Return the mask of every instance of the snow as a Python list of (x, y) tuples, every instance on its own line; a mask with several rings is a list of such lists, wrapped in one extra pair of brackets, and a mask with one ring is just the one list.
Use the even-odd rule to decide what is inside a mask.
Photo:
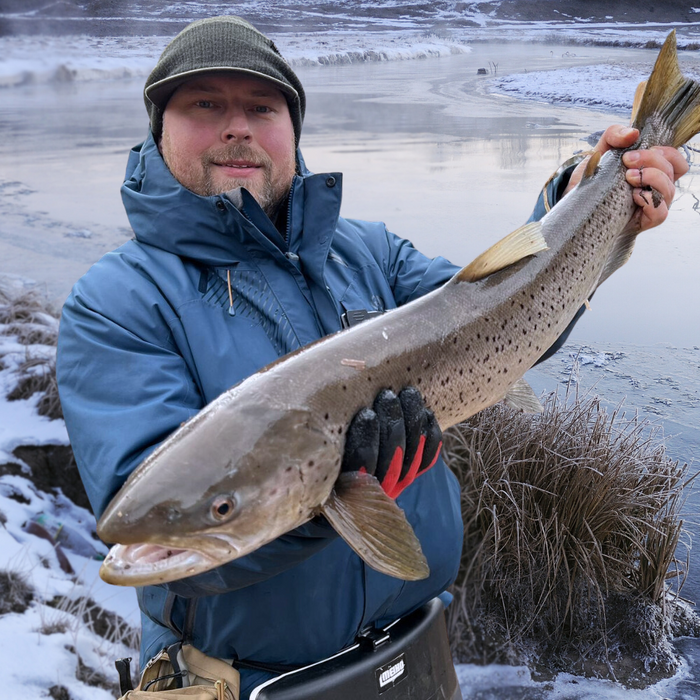
[[(54, 545), (50, 541), (25, 532), (26, 523), (41, 513), (60, 515), (64, 527), (84, 531), (94, 528), (94, 518), (89, 512), (74, 505), (64, 497), (40, 493), (26, 477), (5, 475), (0, 478), (0, 511), (6, 519), (4, 526), (0, 526), (0, 572), (10, 572), (27, 580), (34, 590), (35, 600), (24, 613), (11, 613), (0, 616), (0, 657), (3, 661), (3, 698), (44, 697), (46, 690), (55, 685), (63, 685), (74, 700), (109, 699), (114, 697), (109, 691), (81, 683), (76, 676), (79, 656), (83, 664), (112, 681), (116, 680), (115, 659), (127, 656), (138, 657), (138, 652), (115, 640), (111, 642), (96, 634), (69, 610), (48, 606), (48, 602), (59, 596), (75, 601), (79, 610), (81, 598), (92, 599), (106, 610), (116, 613), (134, 627), (138, 627), (140, 619), (133, 589), (113, 587), (103, 583), (97, 574), (100, 562), (63, 549), (76, 573), (72, 576), (61, 569)], [(106, 553), (106, 548), (95, 541), (95, 547)], [(28, 664), (27, 659), (35, 659), (38, 663)], [(42, 421), (35, 421), (41, 431)]]
[[(0, 615), (0, 655), (3, 671), (3, 698), (44, 697), (47, 689), (56, 685), (65, 686), (73, 700), (111, 699), (113, 694), (101, 688), (87, 685), (77, 679), (78, 660), (110, 681), (116, 680), (113, 659), (139, 654), (116, 640), (111, 642), (96, 634), (73, 613), (92, 600), (108, 611), (116, 613), (136, 629), (140, 621), (134, 590), (105, 585), (98, 576), (99, 559), (108, 549), (90, 535), (95, 531), (95, 520), (91, 513), (77, 506), (62, 494), (47, 494), (38, 490), (28, 477), (4, 473), (0, 478), (0, 564), (0, 573), (9, 572), (29, 583), (34, 592), (34, 600), (25, 612)], [(6, 396), (16, 383), (18, 367), (30, 357), (55, 357), (55, 348), (43, 345), (21, 345), (14, 336), (0, 336), (0, 355), (4, 368), (0, 373), (0, 464), (21, 463), (11, 452), (19, 445), (67, 445), (68, 439), (64, 420), (51, 420), (37, 414), (38, 393), (26, 400), (8, 401)], [(62, 569), (56, 547), (48, 540), (26, 531), (31, 521), (41, 524), (51, 534), (57, 533), (59, 546), (75, 573), (68, 573)], [(60, 609), (47, 604), (58, 596), (74, 601), (74, 605)], [(57, 321), (48, 316), (44, 321), (47, 326)], [(35, 659), (38, 663), (28, 664), (27, 659)]]
[[(629, 114), (632, 107), (632, 101), (637, 85), (649, 76), (651, 61), (649, 65), (631, 64), (603, 64), (580, 66), (554, 70), (514, 74), (501, 78), (491, 80), (491, 91), (523, 99), (534, 100), (541, 102), (583, 106), (598, 109), (608, 109), (625, 115)], [(691, 70), (685, 70), (688, 77), (700, 77)], [(575, 52), (566, 51), (564, 55), (575, 57)]]

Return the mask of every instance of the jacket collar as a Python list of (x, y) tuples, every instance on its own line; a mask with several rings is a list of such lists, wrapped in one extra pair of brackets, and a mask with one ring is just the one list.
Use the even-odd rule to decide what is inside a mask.
[[(314, 249), (314, 259), (327, 254), (339, 214), (341, 194), (341, 174), (313, 175), (306, 169), (301, 153), (297, 153), (300, 175), (295, 176), (290, 193), (286, 240), (282, 237), (251, 195), (243, 187), (222, 195), (204, 197), (187, 190), (174, 178), (165, 164), (150, 132), (146, 141), (131, 150), (121, 194), (129, 220), (138, 241), (209, 266), (220, 267), (263, 254), (278, 256), (290, 248)], [(336, 184), (330, 189), (327, 184), (332, 179)]]

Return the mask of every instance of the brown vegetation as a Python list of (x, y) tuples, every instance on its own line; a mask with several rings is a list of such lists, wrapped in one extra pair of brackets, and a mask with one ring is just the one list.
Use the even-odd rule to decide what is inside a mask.
[(34, 597), (34, 592), (26, 577), (16, 572), (9, 570), (0, 570), (0, 615), (11, 613), (23, 613), (30, 604)]
[(62, 413), (58, 393), (54, 358), (43, 353), (32, 353), (31, 347), (37, 345), (56, 346), (58, 330), (58, 314), (42, 296), (33, 290), (18, 292), (0, 285), (0, 334), (14, 336), (18, 342), (26, 347), (26, 359), (17, 370), (18, 382), (7, 397), (10, 401), (28, 398), (38, 392), (42, 394), (37, 407), (38, 413), (51, 419), (62, 418)]
[(677, 558), (677, 547), (683, 531), (680, 513), (684, 486), (688, 483), (686, 466), (668, 459), (656, 432), (637, 418), (627, 419), (619, 410), (607, 415), (596, 398), (569, 402), (550, 395), (542, 415), (528, 416), (498, 404), (445, 435), (447, 461), (460, 480), (465, 533), (461, 569), (454, 587), (455, 600), (447, 612), (454, 656), (460, 662), (527, 663), (531, 668), (545, 672), (563, 671), (613, 678), (633, 686), (643, 686), (674, 671), (679, 663), (668, 641), (675, 634), (700, 634), (700, 621), (667, 585), (674, 578), (677, 590), (688, 571)]

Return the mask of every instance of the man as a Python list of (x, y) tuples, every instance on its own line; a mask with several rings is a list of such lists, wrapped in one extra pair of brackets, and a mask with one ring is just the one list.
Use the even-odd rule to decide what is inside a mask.
[[(158, 443), (218, 395), (278, 357), (339, 329), (358, 318), (405, 304), (446, 282), (459, 269), (441, 258), (428, 259), (380, 224), (340, 219), (340, 174), (311, 175), (297, 150), (305, 109), (303, 86), (269, 40), (240, 18), (220, 17), (193, 23), (169, 44), (146, 83), (145, 98), (152, 130), (145, 142), (131, 151), (122, 195), (136, 238), (103, 258), (76, 285), (64, 308), (57, 365), (63, 408), (81, 476), (98, 518), (128, 475)], [(143, 620), (141, 664), (187, 632), (196, 648), (211, 656), (240, 661), (242, 699), (274, 669), (312, 663), (346, 648), (361, 628), (388, 624), (445, 591), (458, 573), (462, 534), (458, 484), (435, 453), (439, 450), (439, 431), (419, 402), (383, 392), (373, 408), (359, 413), (348, 436), (344, 469), (373, 468), (388, 494), (397, 498), (420, 540), (431, 569), (428, 580), (407, 583), (369, 570), (325, 522), (316, 519), (245, 557), (198, 576), (137, 591)], [(638, 211), (634, 225), (648, 229), (664, 220), (677, 178), (687, 170), (684, 158), (672, 148), (625, 154)], [(580, 179), (580, 168), (569, 168), (548, 183), (533, 216), (538, 218)], [(611, 126), (597, 147), (600, 151), (634, 144), (637, 132)], [(640, 188), (642, 167), (645, 183), (660, 191), (664, 200), (658, 208), (646, 201)], [(402, 454), (419, 441), (425, 454), (413, 468)]]

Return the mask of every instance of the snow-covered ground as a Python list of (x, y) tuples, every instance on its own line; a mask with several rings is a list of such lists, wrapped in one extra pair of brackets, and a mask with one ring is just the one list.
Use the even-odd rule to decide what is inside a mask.
[[(29, 467), (12, 452), (20, 446), (68, 445), (68, 438), (63, 420), (38, 415), (37, 406), (41, 394), (37, 393), (28, 398), (9, 401), (7, 397), (17, 385), (22, 375), (22, 366), (34, 359), (50, 361), (55, 355), (55, 346), (42, 344), (23, 344), (14, 334), (5, 335), (9, 329), (7, 324), (0, 324), (0, 487), (0, 610), (0, 666), (3, 678), (2, 697), (10, 699), (46, 697), (47, 690), (63, 686), (73, 700), (115, 697), (111, 692), (91, 684), (102, 677), (115, 682), (114, 659), (138, 654), (123, 643), (122, 639), (134, 639), (139, 619), (134, 590), (103, 585), (97, 574), (101, 558), (108, 550), (95, 536), (95, 519), (89, 511), (76, 505), (61, 492), (47, 493), (36, 486)], [(34, 322), (54, 333), (58, 321), (47, 313)], [(105, 613), (116, 613), (127, 625), (121, 627), (113, 617), (106, 631), (95, 615), (105, 621)], [(56, 688), (53, 697), (63, 697)], [(29, 605), (20, 604), (23, 598)]]

